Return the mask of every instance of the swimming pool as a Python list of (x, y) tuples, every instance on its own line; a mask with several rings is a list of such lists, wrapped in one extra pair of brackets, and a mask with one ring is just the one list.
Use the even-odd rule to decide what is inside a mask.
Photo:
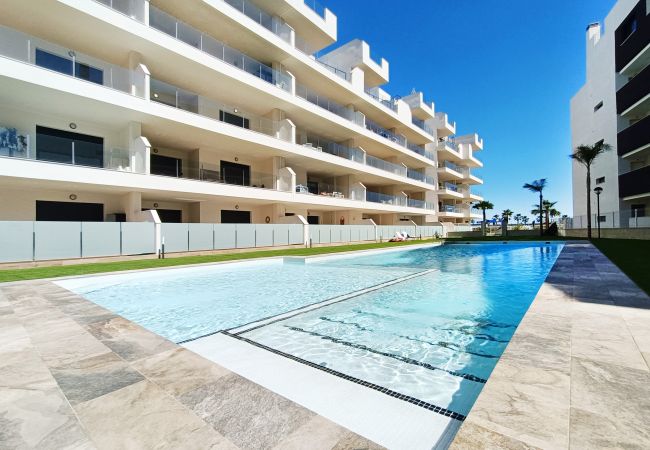
[[(65, 281), (59, 284), (177, 343), (227, 329), (240, 338), (336, 374), (348, 376), (391, 394), (460, 420), (466, 416), (562, 248), (562, 244), (513, 243), (502, 244), (450, 245), (375, 253), (358, 256), (263, 261), (148, 272), (132, 275), (113, 275)], [(294, 310), (288, 317), (256, 323), (262, 319)], [(320, 303), (346, 294), (351, 298), (327, 304)], [(300, 311), (301, 307), (314, 304), (309, 311)]]

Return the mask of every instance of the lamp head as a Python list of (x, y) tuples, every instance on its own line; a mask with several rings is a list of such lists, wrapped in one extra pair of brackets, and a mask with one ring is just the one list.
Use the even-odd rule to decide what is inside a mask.
[(600, 195), (602, 193), (603, 189), (602, 187), (596, 187), (595, 189), (594, 187), (594, 192), (598, 195)]

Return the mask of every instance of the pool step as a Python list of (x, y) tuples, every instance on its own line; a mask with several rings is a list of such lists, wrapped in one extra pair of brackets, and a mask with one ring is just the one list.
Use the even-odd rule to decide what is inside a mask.
[(467, 414), (474, 400), (484, 385), (485, 380), (471, 375), (433, 366), (363, 346), (359, 346), (333, 337), (316, 335), (297, 328), (276, 325), (271, 327), (262, 328), (237, 336), (253, 343), (261, 344), (269, 349), (329, 371), (333, 371), (380, 387), (463, 416)]
[(377, 290), (432, 273), (438, 272), (438, 269), (428, 269), (416, 273), (410, 274), (385, 282), (366, 288), (312, 304), (281, 314), (269, 317), (227, 330), (229, 334), (237, 335), (278, 321), (283, 320), (329, 305), (347, 300)]

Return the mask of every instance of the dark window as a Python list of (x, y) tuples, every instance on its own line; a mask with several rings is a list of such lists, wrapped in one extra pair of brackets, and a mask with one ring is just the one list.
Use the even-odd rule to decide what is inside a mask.
[(601, 184), (605, 182), (605, 177), (598, 177), (600, 178), (596, 178), (596, 184)]
[(249, 119), (245, 118), (241, 116), (224, 111), (220, 109), (219, 116), (219, 120), (226, 123), (248, 129), (250, 129), (250, 124)]
[[(164, 209), (160, 209), (156, 208), (156, 210), (162, 223), (182, 223), (182, 211), (180, 210)], [(147, 210), (147, 208), (144, 208), (143, 211)]]
[(150, 170), (151, 174), (175, 177), (182, 177), (182, 161), (181, 159), (165, 156), (155, 154), (151, 154), (151, 160), (150, 158), (151, 165)]
[(308, 191), (309, 193), (318, 195), (319, 193), (319, 183), (316, 181), (308, 181), (307, 184)]
[(221, 177), (224, 183), (245, 186), (250, 186), (250, 166), (224, 161), (220, 161), (220, 169)]
[(226, 210), (221, 210), (221, 224), (226, 224), (251, 223), (251, 211)]
[(598, 216), (599, 223), (600, 222), (606, 222), (606, 217), (605, 215), (602, 215)]
[(594, 108), (594, 112), (598, 111), (603, 106), (603, 102), (601, 100)]
[(93, 203), (70, 202), (36, 201), (36, 221), (75, 221), (104, 222), (103, 204)]
[(308, 225), (309, 224), (314, 225), (318, 225), (320, 220), (320, 217), (318, 216), (307, 216)]
[(103, 167), (103, 138), (37, 126), (36, 129), (36, 158), (40, 160), (96, 167)]
[(631, 207), (632, 213), (632, 217), (645, 217), (646, 215), (646, 206), (643, 204), (632, 204)]
[(83, 63), (79, 62), (73, 62), (72, 57), (63, 57), (40, 49), (36, 49), (35, 54), (35, 61), (36, 65), (68, 75), (74, 76), (78, 78), (98, 84), (103, 84), (103, 71)]
[(619, 28), (620, 32), (619, 38), (622, 43), (637, 30), (638, 26), (638, 22), (636, 16), (631, 16), (624, 21)]

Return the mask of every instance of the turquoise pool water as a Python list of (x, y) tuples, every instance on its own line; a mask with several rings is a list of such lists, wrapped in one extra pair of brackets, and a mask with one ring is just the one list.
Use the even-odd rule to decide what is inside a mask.
[(383, 288), (241, 333), (242, 337), (310, 362), (446, 409), (461, 415), (467, 414), (562, 248), (562, 244), (510, 244), (447, 245), (345, 258), (322, 259), (304, 264), (284, 263), (280, 260), (273, 261), (154, 272), (134, 278), (121, 275), (102, 277), (98, 281), (68, 287), (95, 302), (176, 342), (227, 329), (429, 269), (437, 270)]

